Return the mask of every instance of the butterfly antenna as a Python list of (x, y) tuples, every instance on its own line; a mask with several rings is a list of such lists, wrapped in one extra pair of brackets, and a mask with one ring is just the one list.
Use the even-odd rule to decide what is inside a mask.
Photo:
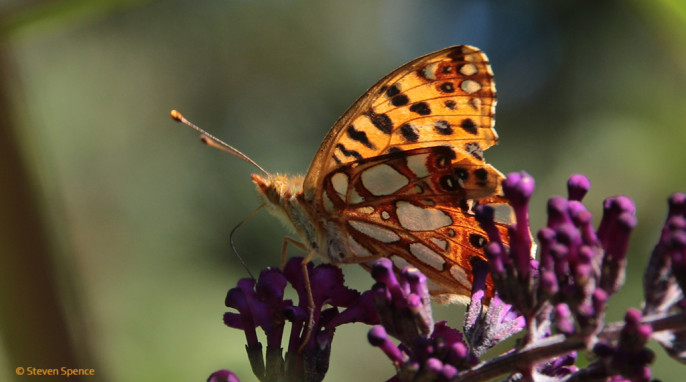
[(181, 113), (176, 110), (172, 110), (170, 113), (171, 118), (179, 122), (180, 122), (201, 134), (201, 142), (211, 147), (216, 148), (245, 161), (256, 167), (266, 175), (270, 174), (254, 161), (246, 155), (232, 146), (228, 144), (197, 126), (183, 117)]
[(253, 280), (257, 280), (256, 279), (251, 272), (242, 256), (239, 254), (234, 242), (233, 238), (235, 233), (240, 226), (254, 215), (258, 211), (264, 206), (264, 202), (249, 214), (242, 220), (231, 230), (229, 240), (230, 238), (230, 244), (233, 251), (246, 271)]

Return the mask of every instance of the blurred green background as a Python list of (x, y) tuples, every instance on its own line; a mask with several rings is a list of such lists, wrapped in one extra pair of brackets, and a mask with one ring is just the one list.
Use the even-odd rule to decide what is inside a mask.
[[(75, 1), (0, 1), (0, 217), (1, 380), (26, 380), (15, 375), (16, 366), (94, 368), (97, 375), (82, 380), (115, 381), (203, 380), (216, 369), (230, 368), (246, 381), (254, 380), (247, 363), (242, 333), (222, 326), (224, 293), (246, 274), (228, 246), (229, 231), (258, 205), (249, 176), (253, 170), (248, 164), (197, 143), (197, 135), (167, 117), (172, 108), (241, 150), (272, 172), (304, 172), (329, 127), (359, 95), (386, 73), (414, 57), (454, 44), (472, 44), (484, 50), (492, 62), (499, 93), (497, 124), (501, 144), (487, 151), (488, 161), (503, 172), (526, 170), (536, 178), (538, 188), (532, 205), (534, 228), (542, 226), (547, 197), (565, 193), (565, 182), (572, 173), (586, 173), (594, 185), (586, 201), (598, 219), (604, 197), (625, 193), (637, 203), (639, 222), (630, 250), (627, 286), (611, 302), (610, 320), (621, 319), (626, 308), (640, 304), (642, 271), (666, 214), (666, 198), (676, 190), (686, 191), (686, 6), (679, 0), (589, 1), (409, 1), (357, 0), (342, 2), (308, 1)], [(367, 345), (365, 325), (347, 325), (336, 334), (328, 380), (385, 380), (393, 374), (392, 366), (379, 350)], [(236, 244), (254, 272), (268, 265), (278, 265), (284, 228), (262, 210), (236, 233)], [(656, 347), (658, 358), (653, 374), (664, 381), (678, 380), (684, 369)], [(358, 266), (344, 268), (351, 285), (361, 289), (371, 286), (371, 279)], [(461, 326), (462, 307), (437, 308), (439, 317)]]

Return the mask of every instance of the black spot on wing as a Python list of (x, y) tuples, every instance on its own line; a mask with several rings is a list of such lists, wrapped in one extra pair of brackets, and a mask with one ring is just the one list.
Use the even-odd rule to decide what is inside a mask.
[(487, 180), (488, 176), (488, 172), (484, 169), (483, 168), (479, 168), (474, 171), (474, 174), (478, 179), (483, 180)]
[(461, 122), (460, 126), (464, 131), (470, 134), (475, 135), (477, 134), (477, 127), (473, 120), (470, 118), (466, 118)]
[(353, 157), (359, 160), (363, 159), (363, 158), (357, 151), (353, 150), (349, 150), (343, 145), (339, 143), (335, 146), (346, 156), (349, 157)]
[(452, 175), (444, 175), (439, 179), (439, 183), (442, 189), (451, 192), (451, 191), (455, 191), (459, 188), (459, 184)]
[(443, 120), (439, 120), (434, 123), (434, 128), (437, 133), (443, 135), (449, 135), (453, 134), (453, 130), (451, 126), (447, 121)]
[(463, 53), (462, 49), (456, 49), (449, 53), (447, 56), (449, 58), (453, 61), (465, 61), (465, 53)]
[(482, 160), (483, 160), (483, 150), (478, 143), (474, 142), (469, 142), (465, 144), (465, 151), (467, 152), (477, 159)]
[(378, 114), (370, 110), (366, 115), (367, 115), (374, 126), (382, 132), (386, 134), (391, 134), (393, 127), (392, 121), (390, 119), (386, 114)]
[(416, 142), (419, 140), (419, 136), (413, 127), (409, 124), (403, 124), (400, 128), (401, 133), (404, 138), (408, 141), (411, 142)]
[(479, 168), (473, 172), (476, 177), (479, 180), (475, 183), (480, 187), (487, 187), (488, 173), (484, 168)]
[(455, 91), (455, 89), (452, 83), (450, 82), (445, 82), (439, 86), (440, 91), (444, 93), (451, 93)]
[(481, 235), (477, 234), (470, 234), (469, 237), (469, 241), (472, 246), (478, 249), (484, 248), (487, 243), (487, 241), (485, 237)]
[(403, 106), (409, 103), (409, 98), (405, 95), (403, 93), (392, 98), (391, 101), (392, 105), (397, 106)]
[(353, 125), (349, 125), (346, 132), (349, 138), (358, 142), (371, 149), (375, 149), (375, 146), (369, 140), (365, 132), (363, 131), (356, 130)]
[(449, 147), (443, 146), (440, 153), (435, 157), (435, 166), (438, 168), (444, 168), (450, 165), (452, 161), (456, 158), (456, 153)]
[(456, 167), (454, 170), (455, 175), (460, 179), (464, 181), (464, 180), (468, 179), (469, 175), (468, 171), (465, 169), (461, 167)]
[(386, 96), (390, 98), (391, 98), (399, 94), (400, 92), (399, 88), (398, 88), (397, 84), (392, 85), (394, 86), (389, 87), (386, 91)]
[(451, 110), (455, 110), (457, 107), (457, 105), (455, 101), (453, 100), (446, 100), (444, 103), (445, 107)]
[(431, 114), (431, 110), (429, 106), (426, 102), (418, 102), (420, 103), (416, 103), (411, 106), (410, 106), (409, 110), (420, 115), (426, 116)]

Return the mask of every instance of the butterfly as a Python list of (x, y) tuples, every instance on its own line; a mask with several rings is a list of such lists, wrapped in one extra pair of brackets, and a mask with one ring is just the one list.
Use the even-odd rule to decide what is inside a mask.
[[(483, 152), (498, 141), (495, 125), (496, 93), (492, 70), (485, 54), (475, 47), (461, 45), (446, 48), (414, 59), (382, 78), (358, 99), (336, 122), (324, 139), (305, 176), (289, 176), (269, 173), (239, 151), (186, 121), (178, 112), (172, 110), (172, 117), (201, 131), (204, 142), (223, 149), (257, 166), (264, 174), (252, 174), (252, 180), (268, 211), (294, 228), (300, 241), (287, 238), (284, 244), (291, 243), (307, 252), (304, 265), (318, 255), (335, 264), (357, 263), (366, 267), (380, 257), (389, 257), (398, 269), (409, 265), (417, 268), (427, 276), (431, 295), (441, 302), (468, 302), (473, 280), (472, 265), (475, 259), (486, 260), (484, 249), (488, 241), (486, 233), (479, 226), (472, 211), (477, 203), (508, 203), (501, 194), (502, 174), (484, 160)], [(493, 296), (493, 282), (488, 276), (486, 297)], [(502, 239), (507, 240), (507, 227), (503, 224), (498, 224)]]

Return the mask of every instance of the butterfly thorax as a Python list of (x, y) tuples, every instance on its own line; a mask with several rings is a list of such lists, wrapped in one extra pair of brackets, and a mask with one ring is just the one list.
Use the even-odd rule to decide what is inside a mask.
[(299, 175), (295, 176), (291, 176), (279, 174), (263, 176), (258, 174), (253, 174), (252, 177), (253, 182), (256, 186), (257, 192), (269, 212), (281, 220), (286, 226), (295, 230), (295, 231), (308, 249), (316, 249), (320, 247), (318, 243), (322, 240), (317, 234), (318, 230), (315, 227), (315, 222), (306, 208), (303, 193), (303, 185), (304, 177)]

